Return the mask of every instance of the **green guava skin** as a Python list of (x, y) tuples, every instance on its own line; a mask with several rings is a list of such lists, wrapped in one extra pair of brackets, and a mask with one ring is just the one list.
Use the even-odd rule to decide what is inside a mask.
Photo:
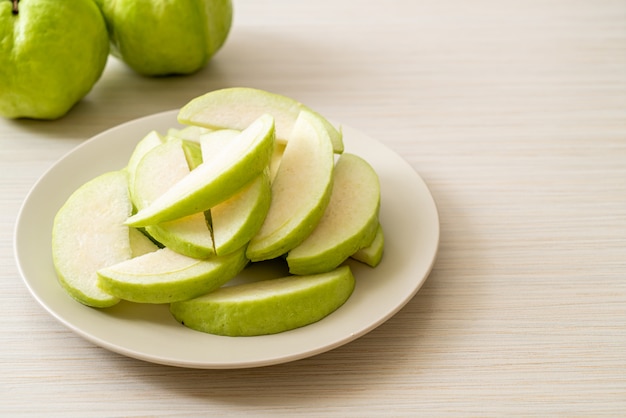
[(111, 42), (111, 54), (121, 59), (137, 73), (147, 76), (159, 76), (191, 74), (203, 68), (224, 43), (231, 28), (233, 13), (232, 0), (98, 0), (106, 20)]
[(69, 1), (47, 0), (22, 0), (17, 4), (18, 14), (13, 13), (14, 2), (10, 0), (0, 0), (0, 115), (7, 118), (57, 119), (63, 116), (90, 91), (104, 70), (109, 52), (108, 36), (103, 16), (93, 0), (73, 0)]

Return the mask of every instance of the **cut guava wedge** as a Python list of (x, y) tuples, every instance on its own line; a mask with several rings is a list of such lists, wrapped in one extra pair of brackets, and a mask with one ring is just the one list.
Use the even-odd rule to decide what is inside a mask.
[(324, 213), (330, 199), (333, 180), (334, 156), (329, 138), (319, 118), (310, 112), (303, 109), (285, 149), (275, 178), (272, 184), (272, 197), (270, 207), (264, 222), (259, 231), (250, 241), (247, 252), (248, 258), (252, 261), (263, 261), (283, 255), (303, 241), (315, 227)]
[(52, 259), (60, 284), (74, 299), (86, 305), (99, 308), (113, 306), (119, 302), (119, 298), (101, 289), (98, 285), (97, 270), (132, 258), (129, 229), (124, 223), (132, 210), (128, 189), (127, 171), (121, 170), (102, 174), (84, 184), (74, 191), (58, 211), (53, 221), (52, 236)]
[(384, 234), (382, 226), (379, 223), (376, 234), (372, 242), (367, 246), (358, 250), (353, 255), (352, 253), (351, 258), (361, 262), (371, 267), (377, 267), (382, 260), (384, 252)]
[(332, 142), (335, 153), (343, 153), (344, 147), (341, 131), (337, 129), (326, 119), (303, 104), (291, 98), (278, 94), (258, 89), (245, 87), (234, 87), (212, 91), (194, 99), (179, 110), (178, 119), (180, 123), (214, 129), (233, 129), (242, 130), (262, 114), (271, 114), (276, 120), (276, 138), (278, 142), (287, 142), (301, 110), (305, 110), (315, 113), (320, 119)]
[(248, 261), (245, 257), (245, 249), (242, 248), (225, 256), (215, 256), (205, 259), (197, 259), (185, 256), (167, 248), (163, 248), (156, 251), (113, 265), (98, 270), (98, 284), (105, 291), (119, 298), (133, 302), (159, 304), (191, 299), (215, 290), (236, 276), (246, 265)]
[(148, 205), (127, 220), (127, 225), (135, 227), (161, 223), (205, 211), (227, 199), (261, 173), (269, 166), (274, 149), (274, 120), (272, 116), (266, 114), (261, 116), (224, 147), (216, 158), (201, 164)]
[(375, 236), (379, 223), (378, 218), (380, 203), (380, 186), (377, 174), (367, 161), (360, 157), (349, 153), (344, 153), (339, 158), (334, 170), (334, 183), (329, 203), (317, 226), (305, 240), (290, 251), (286, 258), (291, 274), (307, 274), (322, 273), (334, 269), (358, 250), (371, 243)]
[[(165, 193), (174, 185), (190, 174), (188, 154), (185, 152), (184, 141), (175, 137), (170, 139), (148, 150), (143, 157), (135, 167), (133, 176), (135, 180), (131, 186), (133, 202), (137, 209), (141, 210), (149, 205)], [(157, 241), (173, 250), (190, 257), (199, 258), (206, 258), (215, 253), (212, 236), (204, 212), (199, 212), (181, 218), (152, 225), (145, 226), (145, 231)], [(196, 144), (198, 153), (200, 153), (200, 146)]]
[(249, 283), (223, 287), (205, 295), (191, 300), (173, 303), (169, 307), (174, 318), (187, 327), (202, 332), (233, 337), (275, 334), (308, 325), (321, 320), (341, 307), (351, 295), (355, 286), (355, 279), (349, 267), (343, 266), (335, 270), (324, 274), (304, 276), (289, 276)]

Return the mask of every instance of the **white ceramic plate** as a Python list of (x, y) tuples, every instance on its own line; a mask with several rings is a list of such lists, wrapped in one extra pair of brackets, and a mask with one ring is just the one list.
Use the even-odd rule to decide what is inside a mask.
[(106, 131), (83, 143), (55, 164), (35, 185), (24, 202), (17, 221), (15, 239), (16, 260), (25, 283), (36, 300), (51, 314), (66, 326), (89, 341), (117, 353), (150, 362), (182, 367), (215, 369), (257, 367), (287, 362), (319, 354), (350, 342), (372, 330), (393, 316), (414, 296), (427, 278), (436, 256), (439, 239), (439, 223), (436, 205), (425, 183), (407, 162), (382, 144), (347, 126), (343, 126), (346, 152), (354, 153), (368, 160), (380, 176), (382, 199), (380, 218), (385, 232), (386, 245), (383, 260), (375, 270), (357, 262), (350, 262), (358, 283), (351, 297), (340, 309), (318, 322), (302, 328), (274, 335), (253, 337), (227, 337), (211, 335), (191, 330), (176, 322), (170, 314), (167, 305), (143, 305), (123, 302), (111, 308), (97, 309), (86, 307), (71, 299), (58, 284), (51, 260), (51, 229), (56, 212), (73, 191), (86, 181), (104, 172), (123, 168), (136, 144), (150, 129), (165, 133), (168, 128), (179, 127), (176, 121), (177, 111), (169, 111), (132, 121)]

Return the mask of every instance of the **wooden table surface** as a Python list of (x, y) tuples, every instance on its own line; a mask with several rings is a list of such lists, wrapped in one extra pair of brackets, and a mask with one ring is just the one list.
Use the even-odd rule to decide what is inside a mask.
[[(193, 76), (156, 79), (139, 77), (113, 58), (93, 91), (64, 118), (53, 122), (0, 120), (0, 362), (0, 416), (330, 416), (343, 417), (408, 416), (623, 416), (626, 412), (626, 3), (622, 0), (581, 1), (561, 0), (473, 0), (362, 2), (323, 0), (312, 2), (235, 0), (234, 26), (226, 45), (205, 69)], [(231, 86), (257, 87), (294, 97), (330, 118), (367, 133), (404, 157), (427, 183), (439, 208), (441, 232), (439, 252), (432, 273), (417, 295), (395, 317), (356, 341), (314, 357), (275, 366), (234, 370), (198, 370), (164, 366), (124, 357), (88, 342), (51, 317), (32, 297), (18, 273), (13, 251), (14, 224), (22, 202), (38, 178), (65, 153), (105, 129), (142, 116), (179, 107), (192, 98), (213, 89)]]

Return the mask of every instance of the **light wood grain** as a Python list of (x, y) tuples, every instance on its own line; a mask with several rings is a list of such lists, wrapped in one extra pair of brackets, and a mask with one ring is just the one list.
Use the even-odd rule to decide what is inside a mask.
[[(113, 58), (93, 92), (62, 120), (50, 122), (0, 120), (0, 267), (1, 329), (0, 416), (268, 416), (548, 416), (575, 417), (622, 416), (626, 411), (626, 2), (619, 0), (585, 1), (424, 1), (352, 2), (345, 0), (307, 2), (235, 0), (235, 23), (226, 45), (206, 69), (190, 77), (155, 79), (138, 77)], [(365, 132), (397, 151), (423, 176), (437, 201), (441, 220), (441, 245), (434, 271), (416, 297), (392, 319), (361, 339), (317, 357), (272, 367), (230, 371), (187, 370), (150, 364), (113, 354), (86, 341), (65, 328), (35, 302), (21, 280), (13, 258), (13, 227), (20, 205), (35, 181), (60, 157), (95, 133), (137, 117), (179, 107), (193, 97), (215, 88), (237, 85), (258, 87), (295, 97), (327, 116)]]

